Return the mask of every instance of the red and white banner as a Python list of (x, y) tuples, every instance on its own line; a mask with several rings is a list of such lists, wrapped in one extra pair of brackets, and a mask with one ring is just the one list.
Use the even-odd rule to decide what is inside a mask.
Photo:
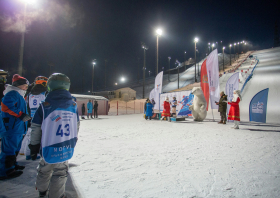
[(207, 102), (207, 106), (206, 110), (208, 111), (209, 99), (209, 87), (208, 80), (207, 71), (206, 64), (206, 60), (202, 63), (200, 77), (201, 87), (204, 94), (204, 96)]
[(206, 63), (208, 80), (210, 96), (211, 109), (218, 109), (218, 105), (216, 105), (215, 101), (217, 101), (218, 102), (220, 97), (219, 78), (219, 73), (218, 56), (217, 49), (215, 49), (215, 50), (211, 52), (207, 58)]

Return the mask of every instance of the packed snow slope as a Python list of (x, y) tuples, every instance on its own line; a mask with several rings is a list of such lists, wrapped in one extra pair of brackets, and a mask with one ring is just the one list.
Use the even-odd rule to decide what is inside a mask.
[(249, 104), (254, 95), (260, 91), (264, 89), (269, 88), (268, 100), (267, 109), (267, 123), (279, 123), (280, 117), (280, 106), (279, 102), (280, 96), (280, 47), (276, 48), (258, 51), (252, 54), (255, 58), (255, 56), (260, 60), (254, 71), (253, 77), (247, 84), (242, 94), (243, 99), (240, 105), (241, 114), (243, 120), (248, 121), (249, 119)]
[[(253, 55), (253, 59), (249, 58), (243, 62), (241, 66), (234, 72), (240, 72), (239, 79), (240, 77), (239, 89), (241, 89), (245, 81), (249, 74), (251, 74), (253, 68), (256, 64), (258, 58), (259, 62), (254, 71), (253, 76), (248, 82), (245, 87), (242, 93), (242, 100), (239, 105), (240, 107), (240, 115), (242, 121), (249, 121), (249, 105), (252, 98), (260, 91), (264, 89), (269, 88), (268, 100), (267, 109), (267, 123), (279, 123), (280, 117), (280, 104), (279, 106), (280, 90), (280, 47), (275, 48), (257, 51), (250, 54)], [(220, 90), (225, 91), (226, 82), (234, 73), (228, 73), (219, 78), (220, 86)], [(216, 108), (213, 110), (213, 114), (210, 106), (207, 117), (210, 119), (214, 116), (215, 120), (219, 118), (219, 114)], [(243, 70), (243, 72), (240, 71)], [(247, 73), (244, 72), (247, 71)]]

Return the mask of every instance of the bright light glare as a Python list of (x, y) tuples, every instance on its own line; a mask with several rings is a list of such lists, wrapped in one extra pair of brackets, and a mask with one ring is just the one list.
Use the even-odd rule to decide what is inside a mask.
[(162, 30), (161, 29), (157, 29), (156, 32), (157, 35), (161, 36), (162, 34)]
[(195, 38), (194, 41), (197, 42), (198, 42), (198, 38)]
[(230, 44), (229, 47), (232, 47), (232, 44)]
[(233, 44), (236, 45), (236, 43)]
[(212, 47), (215, 47), (215, 44), (213, 42)]
[(124, 82), (125, 80), (124, 76), (123, 78), (122, 76), (121, 81)]
[(96, 65), (96, 62), (92, 62), (93, 65)]
[(115, 85), (118, 85), (118, 83), (115, 83)]
[(20, 0), (23, 1), (25, 3), (29, 4), (33, 4), (37, 1), (35, 0)]
[(225, 47), (222, 48), (225, 49)]

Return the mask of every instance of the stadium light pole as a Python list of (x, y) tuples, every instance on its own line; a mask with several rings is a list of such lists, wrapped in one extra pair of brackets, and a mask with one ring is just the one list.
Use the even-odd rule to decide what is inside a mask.
[(91, 92), (92, 92), (91, 94), (93, 95), (93, 88), (94, 76), (94, 67), (96, 64), (96, 59), (94, 59), (92, 63), (93, 67), (92, 72), (92, 88)]
[(236, 43), (234, 43), (234, 61), (235, 59), (235, 49)]
[(229, 45), (230, 49), (230, 66), (231, 64), (231, 50), (232, 44)]
[(156, 74), (155, 75), (159, 74), (158, 73), (158, 63), (159, 61), (158, 56), (159, 52), (158, 48), (159, 42), (159, 38), (162, 34), (162, 30), (161, 29), (157, 29), (156, 31), (157, 41), (157, 47), (156, 62)]
[(106, 84), (107, 70), (107, 60), (105, 60), (105, 80), (104, 78), (105, 82), (104, 80), (105, 86), (106, 89)]
[(26, 16), (27, 4), (31, 4), (35, 2), (35, 0), (22, 0), (24, 3), (24, 11), (23, 20), (23, 24), (22, 28), (23, 30), (21, 34), (21, 38), (19, 54), (19, 59), (18, 70), (18, 74), (22, 76), (23, 70), (23, 61), (24, 45), (25, 36), (26, 26)]
[(239, 42), (237, 43), (238, 45), (238, 60), (239, 58)]
[(184, 53), (184, 61), (185, 71), (186, 69), (186, 50)]
[(213, 50), (213, 49), (215, 46), (214, 42), (212, 45), (212, 52)]
[(208, 54), (210, 54), (210, 45), (212, 44), (208, 43), (208, 52), (209, 50)]
[(168, 79), (170, 83), (170, 61), (171, 57), (168, 57), (169, 70), (168, 75)]
[(146, 50), (148, 50), (148, 46), (145, 45), (145, 43), (142, 43), (142, 48), (144, 51), (144, 56), (143, 71), (143, 100), (145, 96), (145, 77), (146, 63)]
[(198, 42), (198, 38), (196, 38), (194, 39), (195, 45), (195, 82), (197, 82), (196, 73), (196, 43)]
[(224, 70), (224, 51), (225, 47), (223, 47), (223, 72)]

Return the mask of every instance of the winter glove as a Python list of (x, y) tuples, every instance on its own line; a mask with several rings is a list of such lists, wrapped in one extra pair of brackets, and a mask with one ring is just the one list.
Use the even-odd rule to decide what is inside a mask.
[(19, 118), (21, 120), (24, 122), (25, 122), (32, 119), (32, 117), (27, 114), (23, 113), (22, 114)]
[(34, 145), (29, 144), (28, 146), (30, 150), (31, 156), (31, 158), (33, 161), (37, 159), (37, 154), (39, 153), (41, 145), (40, 144)]

